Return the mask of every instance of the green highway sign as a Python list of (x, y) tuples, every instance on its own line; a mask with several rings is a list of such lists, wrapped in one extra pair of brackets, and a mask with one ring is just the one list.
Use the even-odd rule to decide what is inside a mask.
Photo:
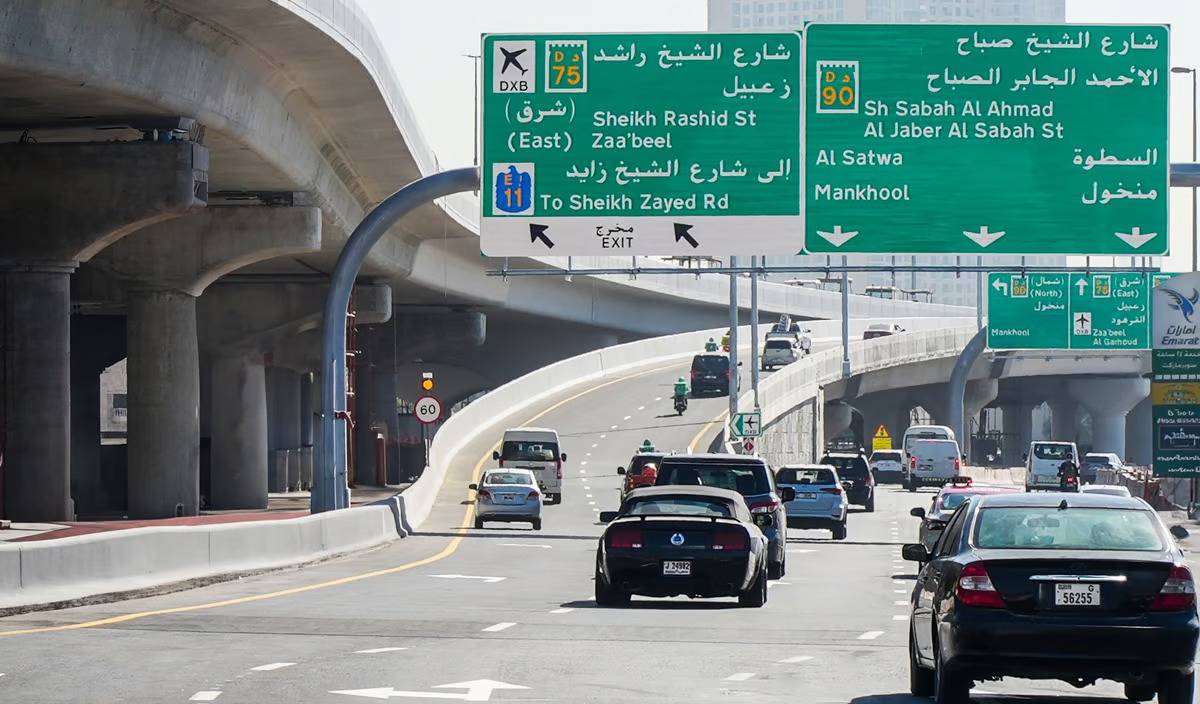
[(761, 413), (757, 411), (753, 412), (747, 412), (737, 413), (732, 416), (730, 423), (730, 427), (733, 436), (740, 437), (759, 437), (761, 434)]
[(805, 155), (804, 194), (806, 249), (811, 252), (1093, 254), (1165, 254), (1168, 250), (1168, 27), (1156, 25), (971, 25), (949, 24), (875, 25), (811, 24), (805, 29)]
[(802, 251), (800, 129), (801, 121), (800, 34), (787, 33), (484, 35), (481, 113), (481, 249), (489, 256), (550, 255), (725, 255), (742, 251), (766, 254), (794, 254)]
[(1143, 272), (1109, 270), (1053, 273), (1031, 272), (1025, 274), (991, 273), (988, 279), (988, 345), (994, 349), (1148, 349), (1150, 345), (1150, 276)]

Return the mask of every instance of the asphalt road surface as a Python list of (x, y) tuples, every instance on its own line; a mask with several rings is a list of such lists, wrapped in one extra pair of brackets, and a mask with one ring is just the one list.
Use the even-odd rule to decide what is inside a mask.
[[(139, 600), (0, 619), (0, 698), (0, 703), (97, 702), (342, 703), (430, 699), (509, 702), (773, 702), (895, 704), (924, 701), (907, 695), (907, 605), (914, 569), (899, 559), (901, 543), (916, 539), (917, 523), (907, 512), (933, 496), (883, 488), (874, 513), (852, 513), (847, 541), (831, 542), (828, 531), (790, 531), (787, 576), (771, 585), (765, 609), (738, 609), (735, 600), (635, 599), (630, 609), (598, 609), (591, 597), (598, 510), (616, 508), (620, 479), (615, 472), (647, 437), (661, 449), (705, 448), (727, 399), (695, 399), (682, 419), (671, 412), (671, 383), (686, 369), (674, 365), (552, 399), (512, 420), (512, 425), (534, 423), (559, 429), (568, 458), (563, 504), (545, 508), (543, 531), (535, 532), (520, 524), (491, 524), (483, 530), (470, 529), (467, 485), (489, 459), (498, 435), (473, 443), (457, 461), (421, 534), (368, 553), (315, 566)], [(1080, 691), (1057, 683), (1009, 681), (978, 685), (974, 701), (1007, 704), (1019, 702), (1125, 701), (1112, 683)]]

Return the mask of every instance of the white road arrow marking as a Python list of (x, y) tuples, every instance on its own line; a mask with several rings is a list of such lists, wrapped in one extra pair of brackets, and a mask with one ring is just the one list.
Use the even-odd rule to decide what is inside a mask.
[(477, 576), (470, 575), (450, 574), (439, 574), (435, 575), (429, 575), (430, 577), (448, 579), (457, 579), (480, 580), (486, 583), (495, 583), (503, 581), (507, 578), (505, 577)]
[(995, 291), (1003, 291), (1003, 295), (1008, 296), (1009, 294), (1009, 288), (1008, 283), (997, 279), (992, 285)]
[(1077, 280), (1074, 285), (1079, 289), (1079, 295), (1081, 296), (1085, 295), (1087, 286), (1089, 285), (1085, 278), (1080, 278), (1082, 279)]
[(817, 234), (825, 239), (836, 247), (840, 247), (858, 234), (858, 231), (843, 231), (842, 225), (834, 225), (832, 232), (817, 230)]
[(507, 690), (530, 689), (526, 687), (492, 680), (482, 679), (471, 681), (439, 685), (433, 689), (466, 689), (463, 693), (397, 690), (391, 687), (384, 687), (350, 690), (336, 690), (329, 693), (374, 699), (407, 698), (446, 699), (472, 701), (488, 701), (494, 690)]
[(967, 231), (963, 231), (963, 234), (980, 246), (985, 248), (1005, 235), (1006, 231), (990, 232), (987, 226), (981, 226), (978, 232)]
[(1130, 233), (1116, 232), (1115, 235), (1136, 250), (1157, 236), (1157, 233), (1142, 233), (1139, 227), (1132, 227)]
[(551, 549), (552, 545), (541, 544), (519, 543), (503, 543), (498, 546), (529, 548)]

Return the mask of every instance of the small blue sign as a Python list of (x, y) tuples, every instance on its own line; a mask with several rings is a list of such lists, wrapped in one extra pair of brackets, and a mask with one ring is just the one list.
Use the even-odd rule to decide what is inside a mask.
[(494, 168), (495, 179), (494, 202), (494, 210), (497, 215), (532, 214), (534, 193), (533, 172), (533, 164), (496, 164)]

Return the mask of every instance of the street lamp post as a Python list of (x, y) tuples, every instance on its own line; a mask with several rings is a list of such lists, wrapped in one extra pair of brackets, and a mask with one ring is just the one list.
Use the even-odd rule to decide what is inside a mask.
[[(1197, 163), (1197, 70), (1193, 67), (1176, 66), (1171, 68), (1171, 73), (1184, 74), (1191, 74), (1192, 82), (1192, 162)], [(1192, 186), (1192, 193), (1192, 271), (1198, 271), (1197, 248), (1198, 243), (1197, 234), (1197, 194), (1196, 187)]]

